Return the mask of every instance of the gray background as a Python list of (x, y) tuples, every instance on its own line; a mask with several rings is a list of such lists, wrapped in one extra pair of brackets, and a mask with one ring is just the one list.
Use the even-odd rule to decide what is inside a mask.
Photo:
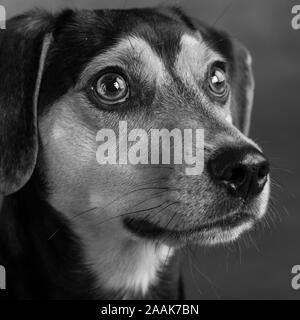
[(253, 54), (256, 83), (256, 93), (251, 135), (262, 146), (272, 162), (272, 177), (274, 181), (272, 193), (272, 204), (269, 211), (268, 223), (243, 238), (236, 244), (219, 248), (193, 248), (194, 254), (186, 255), (184, 268), (186, 276), (188, 299), (300, 299), (300, 291), (293, 291), (291, 287), (291, 267), (300, 263), (300, 199), (299, 184), (300, 176), (299, 169), (300, 165), (299, 136), (300, 108), (299, 102), (300, 90), (300, 30), (296, 31), (291, 28), (291, 8), (300, 1), (278, 0), (232, 0), (145, 1), (129, 0), (111, 1), (97, 0), (52, 0), (0, 0), (0, 4), (5, 5), (9, 17), (35, 6), (55, 10), (63, 7), (92, 8), (122, 8), (151, 6), (161, 4), (172, 4), (181, 5), (188, 13), (226, 30), (244, 42)]

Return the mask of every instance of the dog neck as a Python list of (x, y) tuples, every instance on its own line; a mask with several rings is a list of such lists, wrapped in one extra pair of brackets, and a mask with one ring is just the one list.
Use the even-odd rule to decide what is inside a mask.
[[(88, 243), (70, 227), (70, 223), (65, 219), (63, 214), (57, 212), (44, 201), (40, 183), (32, 179), (28, 185), (16, 194), (5, 198), (2, 212), (0, 216), (0, 235), (1, 241), (0, 264), (6, 266), (7, 272), (8, 293), (12, 296), (24, 298), (85, 299), (163, 299), (178, 298), (178, 261), (174, 258), (170, 259), (171, 252), (166, 246), (159, 246), (141, 241), (127, 240), (112, 251), (107, 246), (106, 253), (97, 251), (97, 245), (92, 242)], [(18, 279), (14, 278), (17, 273)]]
[[(124, 298), (135, 296), (140, 297), (145, 297), (149, 292), (151, 287), (155, 286), (159, 283), (161, 274), (167, 271), (168, 266), (173, 253), (171, 249), (163, 245), (157, 245), (147, 242), (134, 240), (124, 238), (121, 243), (118, 238), (105, 241), (100, 237), (93, 240), (89, 237), (81, 237), (84, 248), (85, 255), (85, 259), (93, 272), (97, 278), (97, 287), (104, 288), (109, 291), (120, 292)], [(103, 245), (99, 244), (103, 240)]]

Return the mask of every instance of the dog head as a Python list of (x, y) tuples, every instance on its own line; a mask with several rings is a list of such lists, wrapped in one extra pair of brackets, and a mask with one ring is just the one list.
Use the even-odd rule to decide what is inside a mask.
[[(226, 35), (194, 19), (190, 19), (177, 9), (143, 9), (133, 10), (65, 11), (55, 16), (34, 12), (9, 20), (6, 31), (1, 31), (0, 40), (0, 190), (2, 194), (11, 194), (23, 188), (31, 178), (34, 171), (43, 172), (47, 186), (47, 200), (52, 207), (64, 214), (77, 231), (90, 239), (136, 239), (159, 240), (168, 245), (175, 245), (191, 241), (207, 244), (233, 241), (265, 214), (269, 193), (268, 163), (259, 147), (248, 137), (254, 86), (249, 53), (240, 43)], [(204, 159), (202, 175), (186, 176), (184, 166), (171, 164), (144, 165), (136, 164), (99, 165), (96, 155), (98, 147), (97, 132), (104, 128), (118, 132), (119, 121), (126, 121), (128, 130), (141, 129), (148, 133), (155, 129), (204, 129)], [(116, 144), (122, 140), (123, 136), (116, 136)]]

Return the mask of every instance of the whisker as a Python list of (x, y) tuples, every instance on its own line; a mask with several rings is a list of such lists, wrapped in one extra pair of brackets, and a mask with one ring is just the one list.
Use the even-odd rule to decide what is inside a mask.
[[(218, 300), (219, 298), (220, 300), (220, 296), (217, 290), (220, 290), (211, 279), (200, 270), (197, 264), (194, 263), (192, 264), (195, 269), (210, 285), (214, 293)], [(189, 250), (192, 255), (192, 256), (196, 261), (198, 260), (196, 255), (190, 247), (188, 247)]]
[(221, 13), (216, 19), (212, 25), (212, 27), (217, 25), (217, 24), (225, 15), (231, 8), (233, 4), (234, 0), (232, 0), (222, 11)]
[(162, 190), (164, 191), (157, 192), (152, 195), (152, 197), (150, 197), (141, 201), (134, 205), (135, 206), (130, 207), (130, 209), (132, 209), (136, 207), (141, 204), (146, 202), (149, 201), (156, 199), (158, 195), (160, 195), (166, 192), (168, 192), (171, 190)]
[[(101, 210), (105, 209), (110, 205), (116, 201), (120, 199), (128, 194), (142, 190), (149, 190), (154, 189), (154, 190), (158, 189), (169, 190), (169, 188), (140, 188), (142, 189), (133, 190), (120, 196), (117, 198), (116, 198), (110, 203), (103, 208), (101, 209), (98, 207), (94, 207), (90, 209), (84, 211), (77, 214), (69, 220), (71, 221), (83, 215), (91, 212), (97, 209)], [(153, 179), (148, 181), (148, 182), (141, 184), (135, 184), (133, 187), (143, 186), (148, 185), (152, 182), (159, 182), (169, 179), (167, 178), (156, 178), (158, 179)], [(63, 230), (63, 226), (61, 227), (60, 227), (48, 237), (48, 241), (52, 239), (62, 228)]]
[(192, 258), (188, 251), (189, 247), (189, 245), (187, 245), (184, 251), (186, 256), (188, 257), (188, 262), (190, 271), (192, 276), (193, 282), (194, 285), (198, 293), (198, 294), (202, 295), (203, 293), (199, 287), (198, 282), (195, 276), (193, 267), (193, 263)]
[[(82, 212), (81, 212), (71, 219), (69, 220), (73, 220), (76, 216), (76, 218), (83, 215), (91, 212), (97, 209), (99, 207), (93, 207), (93, 208), (86, 210)], [(64, 227), (61, 227), (59, 228), (54, 232), (53, 232), (47, 240), (49, 241), (50, 240)]]
[(157, 209), (164, 205), (164, 204), (169, 202), (170, 201), (166, 201), (161, 204), (157, 206), (152, 207), (145, 209), (135, 211), (131, 212), (124, 213), (107, 219), (102, 221), (99, 223), (97, 223), (97, 226), (112, 220), (129, 215), (141, 213), (147, 212), (148, 211)]
[(282, 171), (289, 174), (295, 174), (295, 172), (289, 169), (277, 167), (271, 166), (271, 170), (277, 170)]
[(108, 207), (114, 203), (122, 199), (126, 196), (127, 196), (136, 192), (142, 191), (153, 190), (167, 190), (172, 191), (176, 191), (180, 190), (176, 188), (172, 189), (165, 187), (145, 187), (147, 188), (142, 188), (130, 191), (131, 192), (125, 193), (126, 194), (120, 196), (116, 198), (101, 209), (102, 210), (107, 209), (107, 207)]

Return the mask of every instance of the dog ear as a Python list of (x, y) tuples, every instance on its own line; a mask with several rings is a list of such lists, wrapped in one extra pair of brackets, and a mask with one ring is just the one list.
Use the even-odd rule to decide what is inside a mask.
[(34, 170), (37, 156), (38, 146), (37, 119), (37, 109), (39, 90), (45, 61), (47, 53), (51, 40), (50, 28), (52, 19), (48, 14), (37, 12), (32, 12), (12, 19), (8, 21), (5, 30), (0, 31), (0, 150), (0, 194), (7, 195), (15, 192), (25, 185), (30, 178)]
[(240, 129), (245, 135), (249, 134), (253, 102), (254, 94), (254, 88), (255, 86), (252, 68), (252, 59), (250, 54), (246, 48), (242, 44), (236, 40), (232, 40), (233, 46), (233, 70), (234, 68), (233, 78), (231, 83), (232, 93), (232, 100), (231, 104), (233, 120), (234, 125)]

